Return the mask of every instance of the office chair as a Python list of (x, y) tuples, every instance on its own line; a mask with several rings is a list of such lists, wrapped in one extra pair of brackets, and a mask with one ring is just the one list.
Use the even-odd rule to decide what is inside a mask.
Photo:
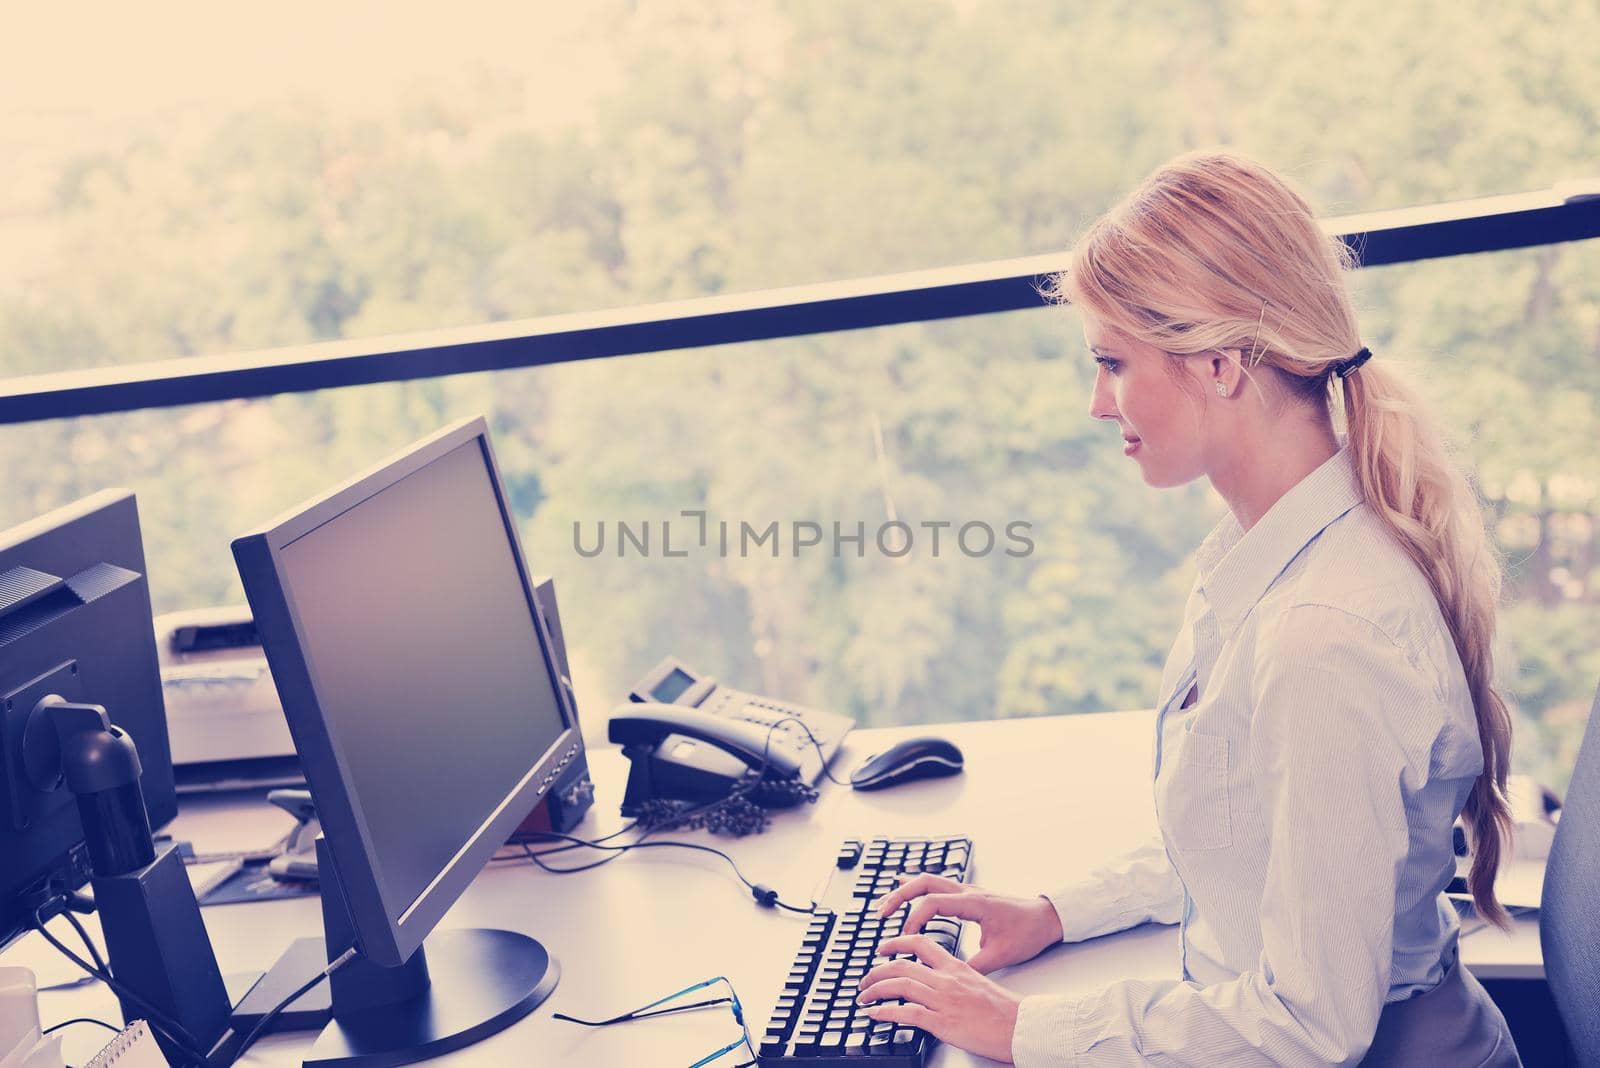
[(1594, 874), (1600, 870), (1600, 691), (1597, 691), (1547, 863), (1542, 895), (1540, 933), (1547, 983), (1579, 1064), (1600, 1064), (1600, 1014), (1596, 1013), (1595, 991), (1600, 990), (1600, 901)]

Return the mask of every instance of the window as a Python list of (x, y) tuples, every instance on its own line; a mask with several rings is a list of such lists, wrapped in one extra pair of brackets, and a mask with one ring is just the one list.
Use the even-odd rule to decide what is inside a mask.
[[(386, 7), (281, 5), (246, 25), (238, 13), (194, 7), (180, 33), (139, 13), (111, 13), (92, 42), (66, 14), (33, 10), (30, 53), (0, 66), (6, 151), (0, 159), (0, 375), (303, 344), (1002, 258), (1057, 249), (1158, 162), (1189, 147), (1228, 142), (1291, 172), (1329, 216), (1538, 188), (1592, 171), (1595, 11), (1545, 21), (1522, 10), (1412, 12), (1366, 0), (1295, 12), (947, 3), (807, 6), (687, 1), (673, 4), (470, 5), (437, 24)], [(850, 712), (869, 724), (1148, 706), (1193, 573), (1189, 555), (1223, 508), (1202, 484), (1155, 496), (1087, 412), (1088, 366), (1070, 314), (1040, 311), (525, 370), (3, 428), (0, 507), (25, 517), (110, 484), (138, 490), (158, 611), (240, 599), (228, 539), (453, 418), (487, 411), (535, 569), (556, 574), (589, 732), (642, 671), (668, 650), (741, 685)], [(1361, 271), (1363, 321), (1379, 360), (1411, 362), (1482, 485), (1508, 569), (1500, 677), (1522, 714), (1517, 767), (1563, 787), (1600, 665), (1597, 566), (1600, 247), (1591, 242)], [(903, 557), (877, 543), (883, 525), (900, 521), (913, 538)], [(667, 556), (697, 524), (705, 511), (709, 544)], [(736, 552), (721, 551), (719, 522), (734, 523)]]
[[(719, 348), (13, 427), (3, 439), (15, 510), (27, 515), (107, 484), (129, 484), (139, 491), (157, 611), (240, 599), (228, 539), (456, 417), (490, 412), (497, 450), (534, 570), (556, 576), (580, 699), (591, 734), (637, 677), (668, 652), (742, 686), (848, 712), (867, 725), (1148, 707), (1193, 578), (1192, 553), (1224, 508), (1204, 481), (1162, 492), (1144, 486), (1111, 429), (1086, 415), (1091, 366), (1070, 312), (1043, 310)], [(1501, 689), (1520, 711), (1516, 767), (1561, 787), (1571, 765), (1600, 664), (1595, 545), (1600, 501), (1593, 344), (1600, 306), (1592, 245), (1576, 244), (1372, 270), (1356, 275), (1368, 337), (1382, 361), (1406, 365), (1482, 486), (1492, 530), (1508, 565), (1498, 662)], [(70, 464), (29, 463), (36, 456), (65, 456)]]

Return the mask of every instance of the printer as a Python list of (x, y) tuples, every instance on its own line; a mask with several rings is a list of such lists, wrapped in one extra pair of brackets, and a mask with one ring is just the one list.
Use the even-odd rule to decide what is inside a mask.
[(175, 612), (157, 616), (154, 621), (172, 757), (179, 792), (246, 786), (291, 785), (303, 782), (295, 749), (248, 606), (235, 605)]

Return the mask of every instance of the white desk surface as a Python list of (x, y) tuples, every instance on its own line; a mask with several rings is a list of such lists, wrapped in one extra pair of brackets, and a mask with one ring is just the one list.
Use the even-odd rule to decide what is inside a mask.
[[(758, 1041), (805, 924), (804, 916), (759, 908), (720, 858), (688, 851), (654, 850), (635, 852), (593, 872), (553, 877), (523, 863), (490, 865), (440, 925), (498, 927), (526, 932), (542, 941), (561, 963), (562, 979), (550, 999), (518, 1025), (436, 1063), (614, 1066), (686, 1065), (737, 1037), (732, 1017), (721, 1007), (595, 1030), (551, 1019), (553, 1010), (595, 1019), (621, 1013), (705, 978), (727, 974), (745, 1004), (753, 1039)], [(697, 833), (679, 837), (714, 843), (735, 857), (748, 878), (777, 888), (785, 901), (804, 902), (820, 890), (842, 839), (880, 834), (965, 833), (974, 838), (974, 881), (996, 889), (1031, 894), (1063, 885), (1129, 848), (1154, 831), (1149, 769), (1152, 712), (1131, 712), (868, 730), (852, 733), (833, 766), (840, 776), (896, 738), (933, 734), (954, 740), (966, 754), (965, 774), (863, 794), (825, 783), (818, 804), (778, 814), (767, 833), (739, 841)], [(1022, 993), (1087, 991), (1122, 977), (1174, 977), (1178, 966), (1176, 927), (1150, 926), (1059, 948), (995, 977)], [(223, 973), (265, 970), (294, 938), (321, 932), (317, 898), (208, 907), (203, 913)], [(218, 798), (189, 802), (170, 830), (203, 852), (259, 847), (283, 835), (292, 821), (260, 800)], [(1463, 939), (1463, 959), (1478, 977), (1542, 978), (1536, 919), (1523, 919), (1509, 937), (1489, 927)], [(627, 761), (612, 747), (596, 747), (588, 754), (598, 800), (574, 834), (593, 837), (616, 829)], [(84, 1014), (117, 1019), (110, 993), (98, 984), (39, 995), (45, 1024)], [(34, 967), (43, 985), (77, 977), (73, 967), (32, 934), (6, 951), (2, 963)], [(308, 1032), (263, 1038), (241, 1064), (297, 1065), (314, 1035)], [(68, 1063), (84, 1063), (108, 1033), (79, 1025), (66, 1032)], [(994, 1063), (941, 1045), (929, 1063), (938, 1068)], [(976, 943), (969, 931), (962, 946), (969, 956)], [(732, 1053), (714, 1068), (739, 1063)]]

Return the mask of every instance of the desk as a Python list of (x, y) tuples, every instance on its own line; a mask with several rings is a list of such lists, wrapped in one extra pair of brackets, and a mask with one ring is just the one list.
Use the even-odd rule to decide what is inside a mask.
[[(550, 1019), (553, 1010), (590, 1018), (614, 1015), (712, 975), (727, 974), (748, 1008), (753, 1036), (758, 1039), (806, 923), (803, 916), (759, 908), (719, 858), (687, 851), (659, 850), (633, 853), (595, 872), (556, 877), (524, 864), (489, 866), (440, 925), (504, 927), (539, 937), (561, 962), (562, 979), (551, 999), (519, 1024), (444, 1061), (454, 1065), (678, 1066), (690, 1063), (735, 1037), (732, 1018), (716, 1009), (595, 1030)], [(819, 890), (842, 839), (876, 834), (967, 833), (975, 840), (974, 873), (979, 884), (1026, 894), (1061, 886), (1123, 852), (1155, 830), (1148, 774), (1153, 713), (1133, 712), (857, 731), (833, 765), (839, 774), (897, 738), (932, 733), (951, 738), (967, 755), (965, 775), (862, 794), (825, 783), (818, 804), (778, 815), (768, 833), (742, 841), (690, 835), (726, 848), (752, 880), (776, 887), (785, 901), (802, 902)], [(1060, 946), (996, 978), (1022, 993), (1087, 991), (1122, 977), (1163, 978), (1177, 974), (1177, 928), (1152, 925), (1080, 944)], [(320, 931), (319, 903), (308, 899), (210, 907), (203, 912), (223, 973), (265, 969), (293, 938)], [(289, 827), (286, 815), (259, 801), (208, 799), (187, 804), (172, 830), (203, 852), (270, 841)], [(1487, 929), (1463, 940), (1463, 958), (1478, 976), (1542, 977), (1536, 921), (1523, 920), (1510, 937)], [(598, 801), (575, 833), (592, 838), (615, 829), (627, 762), (615, 749), (595, 748), (589, 755)], [(115, 1019), (114, 1000), (99, 986), (40, 995), (46, 1024), (84, 1013)], [(73, 976), (72, 968), (34, 935), (5, 953), (4, 963), (32, 966), (46, 983)], [(264, 1038), (242, 1064), (297, 1065), (311, 1033)], [(80, 1064), (102, 1037), (91, 1027), (69, 1031), (68, 1058)], [(941, 1045), (930, 1065), (953, 1068), (993, 1063)]]

